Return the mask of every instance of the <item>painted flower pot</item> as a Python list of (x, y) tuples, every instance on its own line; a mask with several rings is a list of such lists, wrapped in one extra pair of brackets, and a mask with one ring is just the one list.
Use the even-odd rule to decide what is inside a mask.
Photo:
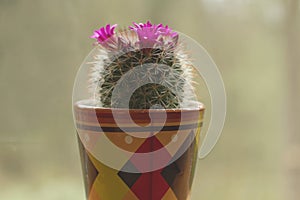
[[(190, 200), (190, 193), (194, 175), (204, 111), (204, 106), (197, 101), (199, 97), (196, 91), (201, 87), (207, 88), (211, 97), (211, 117), (208, 130), (200, 151), (199, 157), (203, 158), (208, 154), (216, 143), (222, 128), (226, 111), (224, 89), (216, 67), (206, 51), (191, 38), (170, 28), (168, 25), (147, 23), (135, 23), (127, 28), (115, 31), (117, 25), (108, 24), (95, 31), (91, 37), (96, 39), (95, 47), (84, 60), (77, 74), (73, 91), (73, 112), (81, 155), (87, 200)], [(203, 81), (208, 84), (201, 86), (200, 75), (205, 75)]]
[(94, 200), (188, 200), (189, 198), (194, 175), (201, 129), (204, 111), (203, 105), (199, 103), (193, 109), (159, 109), (153, 110), (133, 109), (129, 110), (123, 109), (115, 109), (87, 106), (83, 103), (79, 103), (74, 105), (74, 115), (77, 128), (79, 145), (87, 199)]

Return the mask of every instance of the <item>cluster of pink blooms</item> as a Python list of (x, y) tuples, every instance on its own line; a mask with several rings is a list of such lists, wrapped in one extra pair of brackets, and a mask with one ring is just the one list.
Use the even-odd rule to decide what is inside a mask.
[[(178, 37), (178, 33), (169, 28), (167, 25), (165, 26), (162, 24), (153, 24), (149, 21), (146, 23), (137, 23), (133, 22), (133, 26), (129, 26), (129, 29), (136, 32), (138, 36), (140, 44), (144, 46), (152, 47), (158, 40), (160, 36), (164, 36), (169, 37), (177, 41)], [(107, 40), (108, 39), (115, 34), (115, 29), (117, 26), (117, 24), (113, 25), (108, 24), (104, 27), (102, 27), (98, 30), (95, 30), (93, 35), (90, 37), (97, 39), (97, 40), (100, 44), (104, 44)]]

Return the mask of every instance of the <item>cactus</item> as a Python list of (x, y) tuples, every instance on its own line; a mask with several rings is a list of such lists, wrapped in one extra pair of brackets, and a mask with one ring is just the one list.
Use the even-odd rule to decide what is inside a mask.
[[(90, 80), (90, 90), (99, 105), (105, 107), (140, 109), (160, 108), (171, 109), (180, 108), (191, 99), (192, 65), (185, 52), (184, 47), (179, 41), (179, 37), (178, 33), (172, 30), (167, 26), (151, 24), (149, 21), (146, 23), (134, 24), (127, 29), (125, 29), (115, 32), (116, 25), (108, 25), (95, 31), (91, 38), (97, 39), (97, 55), (94, 57)], [(128, 102), (123, 100), (130, 94), (130, 98)], [(132, 88), (140, 86), (133, 91)], [(120, 84), (118, 89), (116, 89), (117, 84)]]

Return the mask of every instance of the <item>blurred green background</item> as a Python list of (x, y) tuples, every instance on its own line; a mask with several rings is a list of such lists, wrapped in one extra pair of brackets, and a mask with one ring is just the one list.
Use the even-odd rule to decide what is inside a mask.
[(143, 22), (150, 20), (155, 23), (163, 23), (194, 38), (206, 48), (217, 64), (224, 79), (228, 100), (227, 118), (222, 137), (213, 152), (206, 158), (198, 162), (196, 178), (193, 186), (192, 199), (225, 200), (295, 200), (300, 198), (300, 106), (300, 65), (300, 6), (298, 0), (187, 0), (183, 1), (165, 0), (130, 0), (126, 1), (104, 0), (0, 0), (0, 92), (1, 97), (0, 114), (0, 199), (11, 200), (84, 200), (84, 191), (79, 156), (71, 108), (72, 87), (76, 73), (82, 61), (92, 48), (93, 40), (88, 38), (94, 30), (108, 23), (117, 23), (122, 27), (129, 25), (132, 21)]

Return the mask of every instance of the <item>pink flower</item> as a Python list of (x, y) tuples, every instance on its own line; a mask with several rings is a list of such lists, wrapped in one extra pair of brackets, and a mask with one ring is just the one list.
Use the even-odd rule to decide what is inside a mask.
[(99, 30), (95, 30), (93, 35), (91, 36), (90, 37), (90, 38), (94, 38), (98, 40), (97, 41), (101, 44), (104, 43), (107, 39), (114, 35), (115, 32), (114, 31), (117, 26), (117, 24), (110, 26), (112, 25), (108, 24), (104, 27), (101, 27)]
[(138, 23), (140, 24), (133, 22), (133, 26), (128, 27), (132, 30), (136, 31), (138, 35), (140, 43), (141, 44), (143, 48), (149, 48), (153, 47), (155, 43), (159, 43), (158, 38), (161, 36), (168, 36), (172, 38), (175, 44), (177, 41), (178, 37), (178, 33), (174, 31), (167, 26), (163, 26), (163, 24), (153, 24), (149, 21), (146, 23)]

